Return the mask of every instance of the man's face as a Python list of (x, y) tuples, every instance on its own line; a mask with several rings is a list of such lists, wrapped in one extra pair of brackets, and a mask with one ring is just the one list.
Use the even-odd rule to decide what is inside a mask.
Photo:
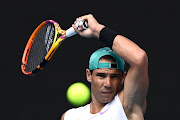
[[(91, 85), (92, 99), (93, 99), (101, 103), (107, 103), (111, 101), (117, 93), (119, 91), (122, 79), (122, 72), (116, 69), (104, 68), (101, 68), (93, 70), (93, 72), (90, 79), (91, 79)], [(102, 59), (98, 62), (112, 63), (114, 62), (108, 60)]]

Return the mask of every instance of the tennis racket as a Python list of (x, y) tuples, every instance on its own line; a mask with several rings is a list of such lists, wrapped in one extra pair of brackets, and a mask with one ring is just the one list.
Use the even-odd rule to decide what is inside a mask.
[[(58, 23), (53, 20), (47, 20), (43, 22), (34, 30), (34, 31), (30, 37), (26, 45), (23, 55), (22, 59), (21, 68), (22, 72), (26, 75), (34, 75), (38, 72), (43, 69), (43, 68), (46, 64), (51, 58), (57, 49), (65, 39), (72, 36), (76, 34), (76, 33), (73, 27), (71, 27), (67, 30), (66, 31), (61, 29)], [(76, 24), (77, 29), (80, 30), (86, 29), (88, 28), (88, 24), (87, 21), (79, 20)]]

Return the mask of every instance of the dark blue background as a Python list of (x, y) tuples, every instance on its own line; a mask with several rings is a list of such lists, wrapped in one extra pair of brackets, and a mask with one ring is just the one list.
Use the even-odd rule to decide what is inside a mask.
[(0, 36), (1, 45), (0, 50), (1, 59), (0, 62), (1, 69), (0, 90), (0, 120), (59, 120), (62, 114), (68, 109), (73, 107), (66, 99), (66, 90), (72, 83), (80, 81), (89, 86), (91, 85), (86, 80), (85, 69), (88, 68), (88, 61), (92, 52), (101, 47), (105, 46), (104, 44), (93, 38), (90, 39), (82, 38), (78, 35), (72, 37), (63, 42), (61, 46), (55, 54), (44, 70), (37, 75), (32, 77), (26, 76), (22, 73), (20, 67), (22, 54), (29, 37), (35, 28), (42, 22), (48, 19), (52, 19), (58, 22), (63, 29), (68, 29), (77, 17), (87, 14), (92, 13), (99, 23), (103, 24), (129, 38), (136, 43), (147, 52), (149, 59), (149, 74), (150, 82), (149, 91), (147, 97), (147, 111), (145, 115), (145, 119), (150, 120), (177, 120), (179, 115), (179, 106), (180, 108), (179, 97), (179, 54), (180, 50), (179, 43), (179, 38), (180, 5), (179, 1), (156, 0), (146, 1), (141, 0), (131, 1), (130, 0), (122, 1), (113, 0), (109, 1), (69, 1), (53, 0), (49, 1), (45, 0), (31, 0), (27, 1), (23, 0), (19, 0), (15, 1), (2, 1), (0, 9)]

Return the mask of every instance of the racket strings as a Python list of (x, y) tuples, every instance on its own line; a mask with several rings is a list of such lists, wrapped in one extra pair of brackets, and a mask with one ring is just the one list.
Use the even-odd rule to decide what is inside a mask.
[(40, 63), (42, 63), (44, 59), (51, 47), (52, 46), (55, 35), (55, 29), (53, 24), (49, 23), (50, 24), (47, 24), (41, 28), (38, 32), (36, 36), (33, 44), (30, 51), (26, 67), (26, 71), (29, 72), (30, 72), (36, 69), (39, 64), (40, 66)]

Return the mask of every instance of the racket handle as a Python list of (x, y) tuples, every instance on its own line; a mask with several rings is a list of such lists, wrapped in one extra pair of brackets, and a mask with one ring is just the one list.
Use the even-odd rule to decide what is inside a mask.
[[(86, 20), (84, 21), (81, 19), (77, 21), (76, 26), (78, 30), (84, 30), (88, 28), (88, 21)], [(70, 37), (76, 34), (77, 34), (73, 27), (71, 27), (67, 30), (66, 31), (66, 37)]]

